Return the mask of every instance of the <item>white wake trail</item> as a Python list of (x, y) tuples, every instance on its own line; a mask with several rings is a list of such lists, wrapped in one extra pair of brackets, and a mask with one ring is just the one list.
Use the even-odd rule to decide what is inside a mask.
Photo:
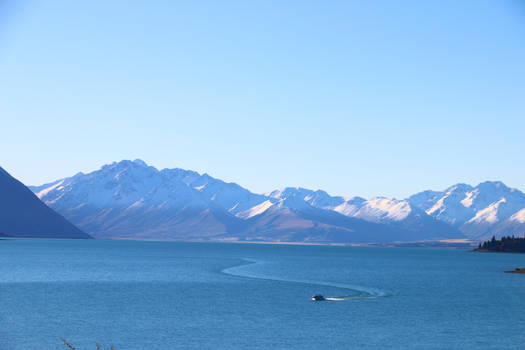
[(250, 278), (264, 280), (283, 282), (297, 283), (320, 286), (334, 287), (348, 290), (354, 292), (361, 293), (357, 295), (330, 297), (325, 297), (325, 300), (330, 301), (344, 301), (357, 300), (372, 299), (389, 296), (390, 294), (385, 291), (380, 289), (350, 284), (329, 282), (308, 280), (292, 279), (288, 279), (271, 276), (260, 276), (248, 273), (243, 273), (243, 269), (250, 265), (261, 263), (261, 262), (253, 259), (243, 258), (247, 263), (223, 269), (221, 273), (237, 277)]

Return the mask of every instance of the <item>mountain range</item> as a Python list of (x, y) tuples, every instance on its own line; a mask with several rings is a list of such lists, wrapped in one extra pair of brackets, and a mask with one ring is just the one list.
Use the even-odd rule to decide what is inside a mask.
[(0, 198), (0, 233), (11, 236), (20, 237), (37, 237), (60, 238), (90, 238), (88, 235), (70, 223), (62, 216), (54, 211), (39, 200), (31, 190), (14, 178), (2, 168), (0, 166), (0, 193), (2, 194)]
[(100, 169), (87, 174), (81, 173), (46, 184), (29, 187), (41, 200), (81, 229), (96, 238), (195, 240), (306, 242), (332, 243), (414, 241), (460, 238), (483, 238), (489, 235), (523, 234), (525, 230), (525, 194), (516, 189), (509, 188), (500, 182), (484, 182), (475, 187), (464, 184), (457, 184), (443, 191), (423, 191), (403, 200), (380, 197), (369, 199), (358, 197), (347, 198), (330, 195), (324, 191), (290, 187), (264, 194), (256, 194), (234, 183), (228, 183), (205, 174), (177, 168), (159, 170), (140, 160), (125, 160), (105, 165)]

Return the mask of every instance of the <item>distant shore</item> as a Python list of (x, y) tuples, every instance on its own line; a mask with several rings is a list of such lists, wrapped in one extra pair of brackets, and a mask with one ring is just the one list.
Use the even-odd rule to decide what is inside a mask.
[(435, 248), (466, 249), (471, 249), (476, 246), (476, 241), (468, 239), (453, 239), (430, 241), (409, 241), (405, 242), (401, 241), (380, 243), (372, 242), (311, 242), (289, 241), (274, 241), (252, 240), (224, 239), (206, 240), (162, 239), (156, 238), (152, 239), (142, 238), (120, 238), (100, 237), (95, 240), (110, 240), (162, 242), (177, 242), (200, 243), (222, 243), (245, 244), (283, 245), (314, 246), (347, 246), (380, 247)]
[(490, 240), (480, 243), (476, 249), (473, 250), (476, 252), (484, 252), (507, 253), (525, 253), (525, 237), (504, 236), (497, 240), (494, 236)]
[[(378, 242), (312, 242), (290, 241), (269, 241), (257, 240), (221, 239), (210, 239), (192, 240), (163, 238), (154, 238), (150, 239), (141, 237), (126, 238), (120, 237), (116, 238), (112, 237), (101, 237), (88, 240), (134, 241), (157, 242), (216, 243), (251, 244), (276, 245), (316, 246), (327, 246), (372, 247), (393, 247), (416, 248), (436, 248), (459, 249), (463, 249), (467, 250), (475, 247), (476, 242), (469, 239), (453, 239), (429, 241), (401, 241), (377, 243)], [(0, 241), (2, 239), (6, 240), (16, 238), (37, 238), (60, 239), (68, 239), (61, 237), (18, 237), (5, 235), (0, 237)]]

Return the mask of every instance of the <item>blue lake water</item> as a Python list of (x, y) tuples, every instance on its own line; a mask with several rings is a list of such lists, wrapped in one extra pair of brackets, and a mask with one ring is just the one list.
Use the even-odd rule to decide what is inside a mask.
[[(59, 338), (63, 337), (80, 349), (95, 349), (95, 341), (105, 345), (113, 344), (117, 350), (134, 349), (491, 349), (525, 349), (525, 276), (502, 272), (520, 266), (525, 268), (525, 255), (476, 253), (459, 250), (403, 248), (305, 246), (120, 241), (20, 239), (0, 240), (0, 350), (65, 349)], [(315, 303), (309, 298), (317, 292), (336, 300)]]

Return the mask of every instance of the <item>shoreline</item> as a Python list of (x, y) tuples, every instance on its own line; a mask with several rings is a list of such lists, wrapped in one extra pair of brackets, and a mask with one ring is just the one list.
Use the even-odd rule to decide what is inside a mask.
[[(408, 242), (398, 241), (381, 243), (369, 242), (350, 242), (346, 243), (334, 242), (319, 242), (273, 241), (251, 241), (232, 239), (199, 240), (171, 239), (154, 238), (150, 239), (146, 238), (120, 238), (101, 237), (97, 238), (85, 239), (89, 241), (97, 240), (102, 241), (133, 241), (156, 242), (200, 243), (249, 244), (276, 245), (281, 245), (285, 246), (289, 245), (300, 246), (324, 246), (347, 247), (387, 247), (410, 248), (435, 248), (452, 249), (471, 250), (475, 245), (475, 241), (467, 239), (454, 239), (430, 241), (406, 241)], [(15, 239), (37, 239), (41, 238), (46, 239), (73, 239), (75, 238), (53, 237), (9, 237), (5, 236), (0, 238), (4, 240)]]
[(524, 252), (512, 251), (500, 251), (485, 249), (481, 249), (475, 248), (477, 249), (473, 249), (472, 252), (485, 253), (499, 253), (516, 254), (525, 254)]

